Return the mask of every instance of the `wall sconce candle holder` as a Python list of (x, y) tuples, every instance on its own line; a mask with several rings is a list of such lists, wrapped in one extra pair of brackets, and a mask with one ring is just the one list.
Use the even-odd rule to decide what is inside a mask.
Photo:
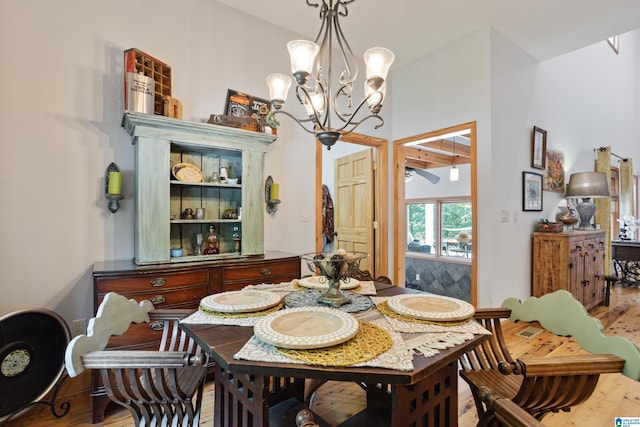
[(265, 183), (265, 195), (266, 209), (267, 213), (272, 215), (277, 211), (278, 205), (282, 202), (279, 198), (279, 184), (275, 183), (274, 182), (271, 176), (268, 176)]
[(106, 170), (105, 175), (105, 194), (108, 201), (108, 209), (114, 214), (119, 208), (119, 201), (125, 198), (122, 192), (122, 174), (113, 161)]

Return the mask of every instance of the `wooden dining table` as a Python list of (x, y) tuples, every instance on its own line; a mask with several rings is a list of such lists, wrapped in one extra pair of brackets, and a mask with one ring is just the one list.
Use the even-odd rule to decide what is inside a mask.
[[(184, 330), (210, 355), (214, 365), (214, 427), (254, 426), (261, 427), (284, 425), (295, 426), (295, 413), (304, 406), (306, 380), (322, 380), (353, 382), (360, 384), (366, 391), (366, 408), (341, 424), (340, 426), (400, 426), (423, 425), (457, 426), (458, 398), (458, 357), (480, 343), (487, 339), (487, 335), (474, 335), (473, 339), (440, 351), (430, 358), (418, 353), (413, 356), (413, 371), (365, 367), (331, 367), (289, 363), (260, 362), (234, 359), (235, 356), (253, 335), (253, 327), (182, 323)], [(403, 293), (417, 293), (421, 291), (375, 282), (377, 296), (392, 296)], [(317, 415), (315, 420), (320, 426), (329, 425)]]

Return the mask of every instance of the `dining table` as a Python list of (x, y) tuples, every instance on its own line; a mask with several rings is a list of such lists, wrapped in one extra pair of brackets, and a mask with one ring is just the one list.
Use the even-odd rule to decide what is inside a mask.
[[(486, 340), (489, 336), (485, 334), (474, 334), (463, 342), (450, 345), (428, 354), (417, 351), (410, 354), (410, 365), (408, 369), (368, 366), (330, 366), (282, 361), (245, 360), (236, 356), (254, 336), (254, 327), (223, 324), (190, 323), (188, 317), (181, 325), (189, 336), (211, 356), (214, 381), (214, 427), (254, 426), (261, 427), (284, 425), (295, 426), (295, 416), (297, 411), (305, 407), (305, 384), (310, 382), (339, 381), (358, 383), (366, 392), (366, 407), (339, 426), (399, 426), (423, 425), (458, 426), (458, 357)], [(421, 291), (385, 283), (373, 282), (376, 297), (390, 297), (402, 294), (417, 294)], [(330, 425), (317, 414), (314, 421), (321, 426)]]

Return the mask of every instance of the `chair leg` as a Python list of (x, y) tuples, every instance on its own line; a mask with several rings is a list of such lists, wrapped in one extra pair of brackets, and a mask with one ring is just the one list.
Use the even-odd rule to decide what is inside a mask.
[(605, 276), (605, 294), (604, 305), (608, 307), (610, 304), (610, 300), (611, 288), (612, 284), (615, 284), (618, 280), (619, 279), (615, 276)]

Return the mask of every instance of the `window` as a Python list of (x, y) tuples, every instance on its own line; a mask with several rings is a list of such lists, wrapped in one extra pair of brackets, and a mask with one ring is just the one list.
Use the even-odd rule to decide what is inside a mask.
[(473, 241), (472, 236), (472, 212), (470, 198), (457, 198), (455, 199), (441, 199), (411, 200), (407, 201), (407, 252), (412, 254), (428, 255), (436, 257), (470, 261)]

